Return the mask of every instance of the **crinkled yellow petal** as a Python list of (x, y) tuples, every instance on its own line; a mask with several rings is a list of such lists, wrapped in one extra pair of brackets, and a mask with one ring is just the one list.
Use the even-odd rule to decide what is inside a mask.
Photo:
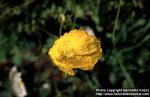
[(86, 32), (82, 30), (78, 30), (74, 29), (76, 30), (72, 30), (68, 33), (66, 33), (58, 39), (55, 42), (52, 48), (50, 48), (49, 52), (48, 52), (52, 60), (57, 67), (66, 73), (70, 75), (74, 75), (75, 73), (72, 69), (79, 68), (83, 70), (89, 70), (93, 69), (98, 60), (100, 59), (102, 55), (102, 51), (101, 47), (100, 42), (95, 36), (91, 36), (86, 33)]
[(70, 66), (66, 66), (66, 64), (63, 64), (63, 63), (59, 61), (59, 57), (60, 57), (58, 53), (57, 54), (56, 49), (52, 48), (53, 49), (50, 49), (48, 53), (50, 56), (53, 62), (58, 68), (64, 72), (69, 75), (75, 75), (75, 73), (71, 67)]

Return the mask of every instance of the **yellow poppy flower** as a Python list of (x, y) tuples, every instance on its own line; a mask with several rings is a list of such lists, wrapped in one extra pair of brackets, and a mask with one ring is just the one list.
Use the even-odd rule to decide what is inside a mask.
[(64, 72), (69, 75), (75, 75), (75, 73), (73, 69), (78, 68), (82, 69), (83, 70), (92, 70), (99, 59), (101, 58), (102, 54), (101, 44), (99, 40), (94, 36), (89, 35), (88, 33), (83, 30), (79, 30), (76, 29), (72, 30), (68, 33), (66, 33), (58, 39), (55, 41), (54, 45), (50, 48), (48, 53), (53, 62), (58, 68)]

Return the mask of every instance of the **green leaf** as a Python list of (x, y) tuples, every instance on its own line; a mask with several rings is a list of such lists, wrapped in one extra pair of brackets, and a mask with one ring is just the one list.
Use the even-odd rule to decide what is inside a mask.
[(58, 37), (52, 34), (51, 34), (49, 38), (47, 39), (46, 43), (42, 49), (42, 53), (44, 53), (48, 52), (48, 48), (49, 50), (50, 46), (51, 48), (54, 42)]
[(22, 58), (20, 54), (15, 54), (12, 59), (13, 63), (17, 65), (21, 64), (22, 60)]
[(123, 84), (122, 82), (122, 87), (125, 88), (134, 88), (134, 83), (132, 78), (130, 76), (129, 80), (130, 78), (130, 85), (127, 79), (124, 79)]
[(127, 80), (125, 79), (123, 82), (122, 87), (125, 88), (130, 88), (130, 87)]
[(12, 97), (12, 95), (11, 91), (8, 91), (4, 90), (6, 91), (1, 91), (0, 93), (0, 97)]
[(115, 73), (110, 73), (109, 78), (109, 79), (112, 85), (113, 83), (113, 85), (116, 84), (117, 81)]

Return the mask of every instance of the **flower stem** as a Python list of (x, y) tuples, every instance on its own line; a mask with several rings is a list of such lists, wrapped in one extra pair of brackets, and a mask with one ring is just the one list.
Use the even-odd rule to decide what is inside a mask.
[(119, 4), (117, 12), (115, 21), (113, 30), (112, 41), (115, 53), (116, 53), (116, 57), (119, 64), (122, 72), (124, 75), (124, 76), (126, 79), (130, 87), (133, 88), (134, 86), (131, 79), (129, 74), (127, 72), (124, 66), (121, 61), (120, 56), (120, 55), (117, 50), (117, 48), (115, 42), (116, 44), (115, 40), (116, 42), (115, 37), (115, 31), (117, 26), (119, 14), (120, 14), (121, 4), (120, 5), (121, 1), (122, 0), (119, 0)]
[(61, 34), (63, 22), (61, 20), (60, 25), (59, 32), (59, 36), (61, 36)]

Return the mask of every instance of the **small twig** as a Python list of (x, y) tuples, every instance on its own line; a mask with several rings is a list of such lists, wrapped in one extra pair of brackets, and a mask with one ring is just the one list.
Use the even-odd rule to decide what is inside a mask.
[(150, 35), (147, 35), (143, 40), (138, 43), (134, 45), (120, 50), (119, 53), (121, 54), (128, 51), (131, 51), (140, 46), (148, 40), (149, 40), (150, 36)]
[(59, 37), (51, 33), (44, 29), (45, 28), (40, 27), (39, 29), (41, 30), (48, 35), (54, 37), (56, 39)]
[(6, 16), (9, 17), (13, 15), (12, 12), (18, 9), (27, 7), (27, 6), (31, 4), (34, 0), (30, 0), (32, 1), (27, 2), (20, 6), (16, 6), (12, 8), (9, 8), (9, 11), (7, 8), (6, 11), (3, 11), (5, 12), (0, 15), (0, 20), (4, 20), (2, 19), (6, 17)]

